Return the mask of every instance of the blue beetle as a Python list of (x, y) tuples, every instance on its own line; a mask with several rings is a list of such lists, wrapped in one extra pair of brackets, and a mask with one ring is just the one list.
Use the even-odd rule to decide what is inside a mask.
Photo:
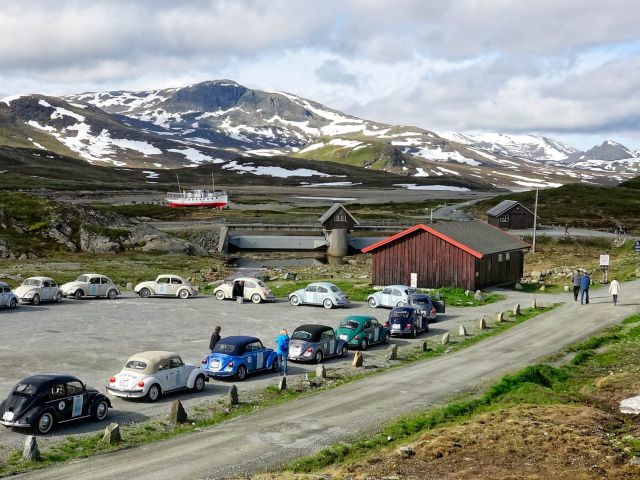
[(218, 341), (213, 350), (202, 362), (202, 369), (208, 378), (221, 377), (234, 377), (238, 380), (244, 380), (247, 374), (262, 371), (277, 371), (278, 367), (277, 355), (273, 349), (265, 348), (258, 338), (250, 336), (229, 336)]

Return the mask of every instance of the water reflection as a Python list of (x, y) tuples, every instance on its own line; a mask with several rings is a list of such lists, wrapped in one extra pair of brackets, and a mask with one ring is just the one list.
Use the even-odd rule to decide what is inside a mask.
[(333, 264), (337, 261), (342, 264), (344, 259), (334, 257), (328, 258), (329, 256), (322, 254), (311, 255), (307, 254), (280, 256), (275, 257), (259, 256), (252, 256), (248, 254), (244, 254), (230, 259), (229, 264), (236, 268), (254, 268), (252, 269), (266, 268), (270, 269), (279, 268), (285, 269), (289, 267), (323, 265), (328, 263)]

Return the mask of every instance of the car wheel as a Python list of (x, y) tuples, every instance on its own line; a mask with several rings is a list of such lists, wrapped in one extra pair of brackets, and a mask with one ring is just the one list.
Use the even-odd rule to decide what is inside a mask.
[(240, 365), (236, 373), (236, 379), (239, 381), (241, 381), (245, 379), (247, 374), (247, 370), (245, 366), (244, 365)]
[(432, 307), (431, 311), (430, 312), (429, 320), (431, 321), (435, 321), (437, 317), (437, 312), (435, 308), (436, 307)]
[(117, 291), (113, 289), (110, 289), (107, 294), (107, 298), (111, 300), (116, 299), (117, 295)]
[(150, 291), (148, 288), (142, 288), (139, 292), (139, 296), (143, 298), (147, 298), (150, 297), (151, 292)]
[(161, 393), (160, 388), (157, 384), (153, 384), (149, 389), (147, 393), (146, 398), (149, 402), (154, 402), (159, 398)]
[(42, 434), (46, 434), (50, 432), (53, 427), (54, 423), (54, 417), (51, 412), (47, 411), (47, 412), (42, 413), (36, 422), (35, 428), (38, 433)]
[(221, 301), (225, 299), (225, 293), (221, 290), (219, 290), (215, 292), (215, 296), (218, 300), (222, 300)]
[(361, 343), (361, 347), (360, 347), (362, 351), (366, 350), (368, 347), (368, 342), (367, 338), (364, 338)]
[(36, 293), (33, 297), (32, 302), (34, 306), (36, 306), (40, 304), (40, 300), (41, 300), (39, 295), (37, 294)]
[(323, 302), (323, 307), (327, 309), (329, 309), (333, 308), (334, 305), (331, 299), (326, 298)]
[(205, 379), (203, 375), (198, 375), (195, 380), (193, 390), (196, 392), (201, 392), (204, 390), (205, 384)]
[(291, 297), (290, 300), (291, 305), (295, 306), (299, 306), (300, 304), (300, 298), (297, 296), (295, 295)]
[(76, 300), (80, 300), (84, 296), (84, 292), (80, 289), (75, 292), (74, 296)]
[(258, 304), (261, 303), (262, 299), (262, 298), (259, 293), (255, 293), (251, 296), (251, 300), (254, 304)]
[(384, 344), (389, 344), (391, 336), (389, 332), (387, 332), (384, 338)]
[(340, 353), (341, 358), (342, 357), (346, 357), (348, 354), (348, 348), (345, 344), (342, 349)]
[(414, 326), (412, 329), (411, 334), (412, 338), (416, 338), (417, 336), (417, 328)]
[(108, 412), (108, 404), (106, 400), (100, 400), (102, 401), (98, 402), (94, 409), (93, 414), (94, 419), (100, 421), (104, 420), (107, 416)]
[(375, 298), (374, 299), (373, 297), (368, 299), (368, 303), (369, 307), (374, 308), (375, 308), (379, 305), (378, 304)]
[(278, 357), (277, 357), (273, 359), (272, 366), (271, 368), (272, 372), (278, 372), (279, 368), (279, 361)]
[(15, 298), (11, 298), (10, 302), (9, 303), (9, 308), (12, 309), (16, 308), (17, 304), (17, 300)]
[(179, 294), (178, 294), (181, 299), (185, 299), (189, 298), (190, 294), (188, 290), (186, 289), (184, 289), (180, 291)]
[(396, 307), (400, 307), (405, 306), (405, 302), (401, 301), (399, 301), (396, 305)]
[(56, 303), (60, 303), (62, 300), (63, 296), (62, 292), (57, 292), (57, 293), (55, 297), (55, 301)]
[(315, 355), (314, 358), (314, 363), (318, 364), (322, 363), (323, 359), (323, 354), (321, 350), (318, 350)]

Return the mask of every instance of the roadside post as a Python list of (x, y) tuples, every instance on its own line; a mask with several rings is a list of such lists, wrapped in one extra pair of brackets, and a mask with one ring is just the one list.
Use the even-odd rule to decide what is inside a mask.
[(600, 257), (600, 267), (602, 271), (603, 277), (602, 283), (606, 284), (609, 283), (608, 280), (608, 272), (610, 260), (610, 256), (607, 254), (601, 254)]
[(636, 240), (634, 244), (634, 252), (636, 253), (640, 253), (640, 240)]
[(410, 273), (410, 287), (413, 288), (417, 288), (417, 273)]

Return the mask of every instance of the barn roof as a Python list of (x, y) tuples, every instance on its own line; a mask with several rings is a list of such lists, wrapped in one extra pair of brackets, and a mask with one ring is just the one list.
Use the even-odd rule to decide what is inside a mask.
[(349, 212), (341, 203), (335, 203), (319, 218), (318, 222), (324, 224), (335, 212), (341, 208), (352, 220), (357, 226), (359, 223)]
[(519, 204), (526, 210), (533, 215), (531, 211), (519, 202), (514, 200), (504, 200), (487, 211), (487, 215), (492, 216), (499, 216), (505, 213), (509, 210), (515, 206)]
[(380, 241), (361, 250), (366, 254), (384, 245), (391, 243), (416, 231), (425, 231), (432, 234), (474, 256), (479, 259), (486, 255), (501, 252), (528, 249), (530, 245), (486, 223), (477, 221), (462, 221), (456, 222), (443, 223), (428, 225), (420, 224)]

